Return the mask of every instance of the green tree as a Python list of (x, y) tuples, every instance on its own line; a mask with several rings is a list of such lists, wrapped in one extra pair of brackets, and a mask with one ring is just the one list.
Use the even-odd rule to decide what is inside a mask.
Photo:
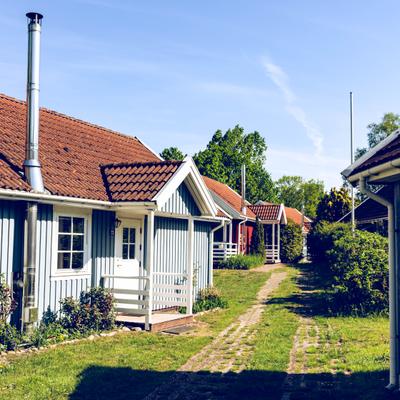
[(289, 263), (297, 262), (302, 257), (303, 253), (303, 239), (302, 228), (297, 224), (289, 220), (287, 225), (283, 226), (281, 233), (280, 246), (280, 255), (282, 262)]
[(253, 232), (251, 240), (250, 249), (251, 254), (258, 255), (265, 257), (265, 251), (264, 232), (264, 228), (259, 219), (257, 218), (255, 230)]
[(318, 205), (317, 210), (315, 221), (317, 222), (322, 221), (333, 222), (337, 221), (351, 210), (351, 198), (347, 189), (343, 187), (339, 189), (332, 188), (329, 193), (325, 194)]
[(395, 131), (400, 128), (400, 115), (390, 112), (384, 114), (381, 122), (377, 123), (371, 123), (367, 126), (368, 132), (367, 131), (368, 143), (368, 148), (357, 148), (355, 152), (355, 159), (357, 159), (367, 152), (367, 151), (375, 146)]
[(241, 183), (241, 168), (242, 164), (246, 164), (246, 199), (253, 203), (259, 200), (270, 201), (275, 201), (276, 198), (273, 181), (264, 166), (266, 159), (266, 154), (267, 146), (264, 138), (257, 131), (250, 133), (245, 133), (243, 128), (237, 125), (233, 129), (229, 129), (224, 135), (220, 130), (216, 131), (206, 148), (194, 155), (194, 159), (201, 174), (217, 180), (228, 185), (240, 193)]
[(168, 147), (170, 148), (165, 148), (160, 154), (161, 157), (165, 160), (176, 160), (180, 161), (184, 159), (185, 157), (185, 155), (176, 147)]
[(303, 183), (304, 199), (304, 214), (312, 219), (316, 218), (318, 205), (324, 195), (324, 185), (323, 181), (311, 179)]
[(301, 176), (284, 176), (275, 182), (277, 193), (278, 201), (286, 205), (286, 206), (295, 208), (301, 211), (304, 204), (304, 214), (311, 218), (315, 218), (317, 206), (324, 194), (324, 186), (323, 181), (311, 179), (305, 182)]

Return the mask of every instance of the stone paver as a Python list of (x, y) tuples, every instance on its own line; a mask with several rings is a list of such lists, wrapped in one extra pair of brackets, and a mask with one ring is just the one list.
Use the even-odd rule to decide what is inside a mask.
[(181, 367), (171, 380), (145, 397), (146, 400), (211, 399), (226, 398), (226, 392), (222, 389), (238, 373), (244, 370), (252, 354), (256, 331), (256, 325), (260, 320), (265, 307), (266, 301), (287, 275), (284, 271), (279, 273), (273, 273), (260, 290), (257, 297), (257, 302), (217, 336), (212, 342), (191, 358)]

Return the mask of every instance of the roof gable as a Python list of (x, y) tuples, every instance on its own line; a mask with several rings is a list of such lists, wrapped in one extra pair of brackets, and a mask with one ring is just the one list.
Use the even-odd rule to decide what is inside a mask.
[(161, 211), (164, 212), (176, 214), (183, 214), (197, 216), (202, 215), (196, 201), (192, 195), (185, 182), (183, 182), (175, 191), (167, 201), (161, 208)]
[(254, 205), (248, 206), (261, 222), (281, 222), (286, 223), (286, 215), (284, 206), (281, 204), (275, 204), (269, 203), (267, 204), (260, 204)]

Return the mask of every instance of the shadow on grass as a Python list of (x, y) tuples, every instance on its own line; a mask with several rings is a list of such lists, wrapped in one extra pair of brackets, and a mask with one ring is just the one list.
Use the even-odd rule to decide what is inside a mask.
[(396, 398), (383, 389), (388, 375), (388, 371), (379, 371), (371, 373), (356, 373), (350, 376), (325, 374), (290, 375), (290, 386), (286, 380), (286, 373), (270, 371), (246, 371), (239, 373), (229, 373), (225, 374), (204, 372), (193, 373), (183, 372), (164, 372), (133, 370), (129, 368), (105, 367), (92, 366), (83, 371), (79, 378), (79, 382), (74, 393), (69, 396), (69, 400), (121, 400), (125, 399), (136, 400), (143, 399), (155, 390), (157, 394), (150, 399), (186, 399), (190, 400), (215, 399), (250, 399), (254, 400), (263, 399), (281, 399), (285, 393), (289, 395), (290, 400), (312, 400), (316, 399), (331, 400), (348, 399), (379, 400)]
[[(284, 304), (286, 308), (295, 313), (307, 317), (312, 317), (319, 316), (326, 317), (349, 316), (353, 315), (351, 311), (337, 310), (334, 298), (329, 292), (329, 278), (322, 273), (320, 268), (310, 263), (303, 263), (294, 266), (302, 272), (297, 278), (296, 284), (300, 291), (289, 296), (285, 297), (274, 297), (267, 302), (270, 304)], [(362, 315), (357, 314), (357, 317), (362, 317)]]

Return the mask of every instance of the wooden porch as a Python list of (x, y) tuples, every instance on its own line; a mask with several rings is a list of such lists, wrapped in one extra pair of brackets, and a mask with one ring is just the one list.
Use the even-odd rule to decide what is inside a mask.
[(217, 262), (223, 260), (225, 260), (233, 256), (238, 254), (238, 247), (237, 243), (225, 242), (214, 242), (213, 245), (213, 260)]
[[(193, 296), (192, 277), (187, 274), (173, 273), (154, 272), (149, 276), (129, 276), (107, 275), (102, 275), (102, 283), (103, 287), (109, 289), (113, 295), (115, 300), (115, 307), (117, 314), (117, 321), (151, 331), (159, 331), (169, 328), (173, 328), (191, 323), (193, 320), (192, 312)], [(129, 282), (138, 282), (135, 289), (129, 288)], [(121, 282), (125, 283), (123, 288), (118, 287)], [(179, 308), (183, 313), (179, 312)]]
[[(191, 324), (193, 321), (193, 315), (182, 314), (175, 312), (153, 312), (152, 315), (151, 322), (149, 323), (148, 330), (153, 332), (157, 332), (162, 331), (168, 329), (175, 328)], [(133, 327), (139, 327), (142, 329), (146, 329), (146, 317), (143, 315), (132, 315), (121, 313), (117, 315), (116, 321), (125, 325)]]

